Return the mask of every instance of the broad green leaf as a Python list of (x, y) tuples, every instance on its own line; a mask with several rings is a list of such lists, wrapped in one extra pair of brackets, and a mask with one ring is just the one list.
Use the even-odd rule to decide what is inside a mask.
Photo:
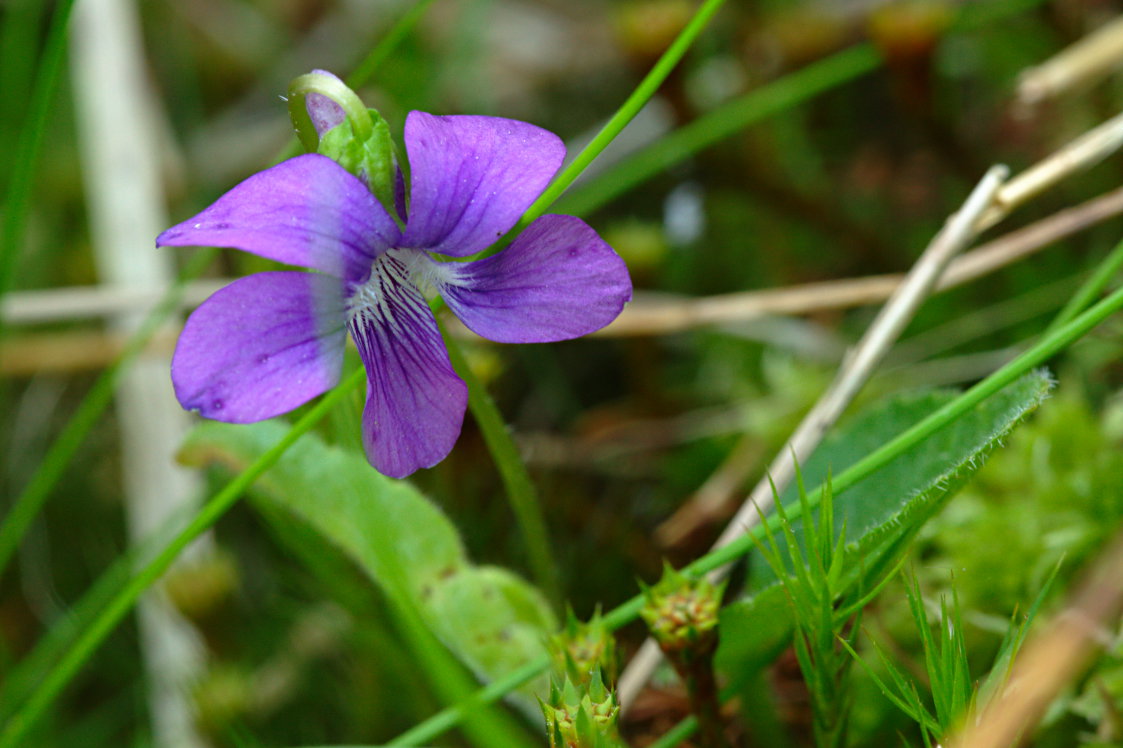
[[(834, 521), (836, 534), (845, 524), (847, 543), (847, 565), (851, 582), (870, 581), (905, 550), (913, 534), (940, 508), (945, 500), (980, 468), (988, 454), (999, 445), (1009, 432), (1044, 400), (1053, 384), (1048, 374), (1042, 371), (1030, 373), (988, 399), (968, 415), (938, 431), (909, 452), (899, 456), (861, 482), (834, 496)], [(801, 468), (808, 488), (821, 484), (830, 473), (839, 473), (957, 396), (950, 390), (899, 396), (859, 416), (825, 442)], [(719, 665), (733, 671), (765, 662), (777, 652), (777, 626), (792, 627), (790, 609), (776, 604), (778, 587), (774, 575), (758, 554), (750, 555), (751, 587), (759, 591), (723, 609), (721, 624), (722, 640), (718, 655)], [(785, 507), (798, 502), (794, 487), (782, 495)], [(800, 521), (793, 523), (797, 537), (802, 537)]]
[[(298, 519), (348, 556), (398, 604), (412, 606), (438, 638), (482, 679), (492, 680), (544, 654), (544, 637), (557, 628), (556, 618), (537, 589), (508, 571), (493, 567), (477, 567), (469, 561), (457, 531), (442, 511), (408, 483), (379, 475), (360, 454), (327, 445), (311, 433), (301, 438), (258, 482), (251, 494), (266, 516), (279, 509)], [(216, 462), (238, 470), (276, 442), (287, 430), (281, 422), (235, 425), (210, 422), (200, 425), (190, 434), (179, 455), (183, 463), (199, 466)], [(531, 695), (543, 683), (531, 683), (525, 695)]]
[[(426, 602), (426, 611), (434, 631), (442, 640), (470, 642), (472, 646), (463, 648), (463, 660), (476, 672), (482, 674), (510, 672), (543, 653), (543, 635), (555, 629), (554, 618), (538, 591), (507, 570), (492, 566), (470, 567), (463, 569), (434, 586)], [(545, 686), (547, 681), (543, 680), (537, 686)]]

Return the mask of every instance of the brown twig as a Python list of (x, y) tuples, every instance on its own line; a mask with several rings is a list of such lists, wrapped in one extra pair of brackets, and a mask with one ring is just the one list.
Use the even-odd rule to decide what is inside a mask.
[[(806, 284), (784, 288), (719, 295), (696, 299), (640, 294), (613, 323), (595, 334), (608, 337), (626, 337), (644, 335), (661, 335), (714, 325), (745, 321), (770, 315), (797, 314), (874, 304), (886, 300), (900, 284), (904, 275), (892, 274)], [(1123, 191), (1121, 187), (1074, 207), (1062, 210), (1046, 218), (984, 244), (954, 260), (936, 286), (937, 292), (957, 287), (1033, 254), (1064, 238), (1123, 213)]]
[(1033, 106), (1078, 87), (1092, 85), (1113, 71), (1123, 65), (1123, 17), (1117, 17), (1041, 64), (1027, 69), (1018, 76), (1017, 98), (1022, 105)]
[[(893, 274), (807, 284), (785, 288), (720, 295), (694, 299), (637, 293), (636, 298), (610, 326), (594, 334), (606, 337), (627, 337), (671, 334), (701, 327), (748, 321), (771, 315), (804, 314), (819, 311), (864, 306), (884, 301), (900, 285), (903, 275)], [(955, 259), (937, 284), (936, 291), (957, 287), (1025, 258), (1069, 236), (1123, 214), (1123, 186), (986, 243)], [(0, 376), (26, 376), (41, 371), (68, 371), (100, 368), (111, 362), (124, 344), (123, 336), (91, 331), (26, 335), (7, 339), (0, 347)], [(105, 289), (79, 287), (46, 291), (13, 292), (2, 299), (4, 318), (15, 326), (116, 314), (157, 302), (163, 292), (141, 290), (112, 291)], [(186, 287), (184, 306), (190, 309), (230, 280), (197, 281)], [(450, 319), (449, 329), (456, 335), (471, 336), (464, 326)], [(168, 341), (159, 350), (170, 350)]]

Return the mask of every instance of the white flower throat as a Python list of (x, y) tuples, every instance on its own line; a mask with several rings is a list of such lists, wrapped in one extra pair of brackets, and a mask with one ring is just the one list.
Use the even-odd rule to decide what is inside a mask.
[(395, 316), (391, 305), (408, 304), (410, 297), (422, 302), (443, 285), (457, 285), (461, 283), (457, 271), (457, 263), (439, 263), (431, 261), (423, 251), (412, 249), (390, 249), (378, 256), (372, 263), (369, 277), (362, 284), (355, 287), (347, 300), (347, 321), (353, 327), (358, 323), (387, 323), (392, 324)]

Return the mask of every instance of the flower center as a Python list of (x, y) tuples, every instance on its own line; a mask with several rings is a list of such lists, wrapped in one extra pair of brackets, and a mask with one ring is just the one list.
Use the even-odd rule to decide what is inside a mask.
[(404, 249), (392, 249), (385, 252), (373, 261), (368, 279), (360, 285), (355, 286), (347, 300), (347, 318), (349, 323), (364, 321), (387, 321), (393, 318), (390, 302), (396, 300), (400, 303), (412, 291), (416, 292), (420, 273), (419, 263), (425, 262), (419, 251)]
[(425, 298), (432, 298), (441, 287), (466, 285), (467, 280), (459, 273), (460, 262), (433, 262), (423, 251), (407, 248), (389, 249), (373, 261), (368, 278), (363, 283), (353, 287), (346, 301), (347, 322), (354, 328), (357, 323), (393, 323), (394, 317), (393, 305), (425, 304)]

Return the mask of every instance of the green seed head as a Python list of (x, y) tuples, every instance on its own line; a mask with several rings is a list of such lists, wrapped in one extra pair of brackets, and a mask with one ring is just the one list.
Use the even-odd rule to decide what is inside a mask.
[(567, 676), (561, 684), (556, 680), (551, 683), (549, 700), (540, 702), (545, 718), (550, 748), (616, 748), (621, 745), (618, 734), (617, 721), (619, 710), (614, 694), (605, 687), (598, 668), (585, 685), (576, 685)]
[(715, 585), (704, 579), (688, 579), (667, 565), (661, 580), (653, 587), (643, 587), (646, 603), (641, 612), (653, 636), (665, 653), (690, 652), (707, 655), (716, 646), (718, 617), (724, 585)]
[(604, 624), (599, 609), (587, 623), (579, 622), (570, 609), (565, 628), (547, 641), (555, 673), (562, 674), (579, 684), (589, 684), (595, 670), (599, 670), (603, 680), (610, 684), (615, 682), (618, 670), (615, 640), (612, 634)]

